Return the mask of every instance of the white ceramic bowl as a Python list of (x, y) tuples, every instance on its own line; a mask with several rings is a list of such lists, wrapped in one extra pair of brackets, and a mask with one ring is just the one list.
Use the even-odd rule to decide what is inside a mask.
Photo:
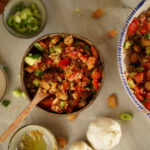
[(47, 150), (57, 150), (57, 147), (56, 140), (52, 132), (45, 128), (41, 126), (35, 125), (28, 125), (22, 128), (17, 131), (16, 132), (11, 139), (8, 147), (8, 150), (16, 150), (16, 148), (22, 137), (26, 132), (27, 134), (31, 132), (29, 131), (36, 130), (42, 131), (43, 135), (43, 139), (45, 140), (47, 146)]
[(125, 24), (122, 30), (119, 43), (118, 47), (118, 51), (117, 55), (118, 59), (118, 64), (120, 76), (124, 87), (130, 98), (132, 102), (136, 105), (138, 109), (150, 118), (150, 111), (145, 108), (141, 102), (139, 102), (139, 101), (135, 96), (132, 91), (129, 87), (127, 82), (125, 73), (128, 71), (126, 71), (127, 69), (126, 70), (125, 60), (126, 54), (124, 50), (123, 51), (123, 47), (125, 40), (126, 35), (128, 27), (128, 26), (132, 21), (134, 17), (138, 17), (140, 13), (146, 10), (150, 7), (150, 0), (142, 0), (138, 5), (131, 13), (127, 19)]

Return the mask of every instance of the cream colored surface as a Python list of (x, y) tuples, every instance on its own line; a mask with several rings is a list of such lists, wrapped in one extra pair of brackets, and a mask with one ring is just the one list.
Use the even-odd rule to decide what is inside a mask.
[[(8, 74), (9, 82), (8, 90), (5, 98), (10, 99), (12, 104), (7, 108), (0, 105), (0, 134), (4, 131), (29, 102), (23, 98), (16, 98), (12, 96), (12, 90), (20, 86), (20, 82), (17, 76), (19, 75), (21, 60), (25, 51), (31, 42), (37, 38), (48, 33), (61, 32), (69, 32), (79, 34), (86, 37), (95, 43), (98, 48), (100, 49), (105, 61), (105, 79), (103, 87), (94, 104), (89, 108), (83, 112), (73, 121), (69, 121), (65, 118), (61, 118), (49, 115), (37, 108), (35, 108), (32, 112), (20, 126), (31, 124), (35, 124), (44, 126), (48, 128), (57, 136), (64, 136), (68, 138), (69, 144), (66, 150), (69, 150), (69, 145), (78, 140), (85, 140), (87, 128), (90, 122), (102, 116), (106, 116), (116, 118), (117, 115), (122, 112), (132, 112), (134, 116), (133, 120), (128, 122), (120, 122), (123, 132), (120, 144), (112, 150), (149, 150), (150, 144), (149, 140), (150, 138), (150, 120), (141, 113), (129, 99), (128, 96), (124, 90), (118, 73), (117, 64), (117, 47), (119, 36), (111, 40), (107, 35), (107, 32), (115, 28), (120, 32), (125, 20), (131, 11), (129, 8), (124, 8), (120, 0), (43, 0), (46, 5), (48, 13), (48, 18), (46, 26), (42, 33), (35, 37), (30, 39), (20, 39), (15, 37), (8, 33), (3, 24), (1, 15), (0, 18), (0, 63), (6, 66), (8, 66), (9, 70)], [(119, 107), (117, 109), (113, 110), (107, 107), (107, 97), (112, 93), (116, 93), (118, 96)], [(105, 12), (103, 17), (97, 20), (91, 19), (91, 12), (98, 8), (102, 8)], [(0, 145), (0, 150), (7, 150), (8, 144), (11, 136), (7, 141)], [(76, 8), (80, 8), (82, 12), (78, 13), (73, 12)]]

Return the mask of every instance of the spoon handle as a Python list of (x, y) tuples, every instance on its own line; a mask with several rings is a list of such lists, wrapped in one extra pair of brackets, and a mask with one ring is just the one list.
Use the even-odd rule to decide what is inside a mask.
[(46, 93), (44, 96), (44, 92), (42, 95), (42, 92), (39, 92), (39, 89), (36, 95), (29, 105), (22, 111), (16, 119), (3, 133), (0, 137), (0, 144), (5, 141), (8, 136), (14, 131), (21, 121), (25, 119), (26, 117), (39, 102), (47, 96)]

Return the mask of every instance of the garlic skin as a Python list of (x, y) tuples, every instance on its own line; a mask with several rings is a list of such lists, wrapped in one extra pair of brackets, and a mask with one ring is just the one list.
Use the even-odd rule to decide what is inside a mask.
[(82, 141), (76, 141), (78, 142), (74, 142), (71, 146), (69, 150), (94, 150), (92, 148), (88, 146), (86, 142)]
[(118, 144), (119, 144), (121, 136), (121, 131), (120, 124), (116, 121), (110, 118), (102, 117), (91, 123), (90, 124), (88, 128), (87, 134), (87, 138), (93, 148), (97, 150), (109, 150), (111, 149)]

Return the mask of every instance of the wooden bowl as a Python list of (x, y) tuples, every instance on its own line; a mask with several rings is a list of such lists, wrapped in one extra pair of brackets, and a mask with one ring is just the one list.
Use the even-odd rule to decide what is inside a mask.
[(29, 46), (24, 55), (22, 61), (21, 65), (20, 76), (22, 88), (26, 95), (29, 100), (31, 101), (31, 100), (27, 91), (27, 89), (24, 82), (24, 59), (28, 54), (32, 48), (35, 41), (37, 41), (45, 39), (49, 37), (51, 38), (57, 35), (62, 36), (60, 37), (65, 37), (70, 35), (75, 38), (83, 41), (89, 45), (95, 47), (96, 50), (99, 56), (101, 62), (102, 74), (102, 79), (101, 84), (98, 91), (97, 92), (87, 105), (79, 110), (76, 111), (71, 113), (65, 114), (60, 114), (52, 112), (49, 112), (38, 106), (36, 106), (45, 112), (49, 114), (52, 114), (58, 116), (66, 116), (76, 114), (81, 112), (88, 108), (95, 100), (99, 93), (103, 83), (104, 77), (104, 64), (102, 56), (99, 50), (94, 46), (92, 42), (85, 38), (79, 35), (68, 33), (51, 33), (53, 34), (49, 34), (41, 37), (36, 40)]

